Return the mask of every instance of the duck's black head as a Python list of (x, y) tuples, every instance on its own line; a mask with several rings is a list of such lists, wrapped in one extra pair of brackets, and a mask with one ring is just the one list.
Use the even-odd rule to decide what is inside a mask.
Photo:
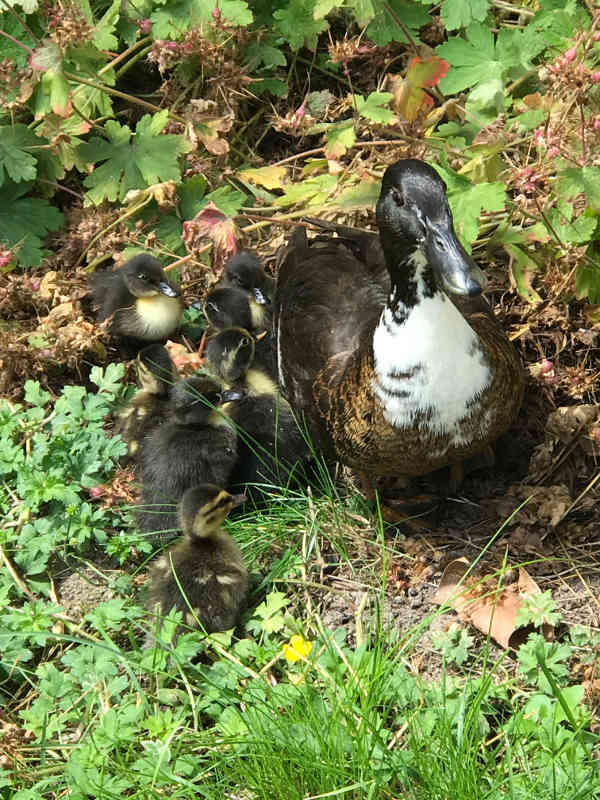
[(251, 251), (244, 250), (229, 259), (224, 268), (224, 279), (232, 286), (240, 289), (250, 294), (256, 302), (262, 305), (270, 303), (272, 298), (273, 280), (265, 273), (261, 260)]
[(159, 344), (152, 344), (142, 349), (137, 355), (137, 376), (142, 389), (157, 395), (167, 395), (174, 382), (174, 366), (171, 358), (165, 347)]
[(483, 274), (461, 245), (455, 233), (452, 216), (448, 203), (445, 184), (436, 171), (424, 162), (413, 159), (404, 159), (388, 167), (384, 175), (376, 212), (381, 241), (392, 276), (395, 269), (401, 269), (403, 264), (420, 252), (432, 270), (437, 284), (450, 293), (473, 296), (479, 294), (485, 286), (485, 278)]
[(245, 502), (246, 495), (232, 495), (224, 489), (212, 484), (200, 484), (199, 486), (189, 489), (184, 493), (179, 505), (179, 516), (181, 527), (186, 535), (198, 538), (207, 538), (214, 534), (219, 528), (233, 507)]
[(209, 293), (204, 304), (204, 312), (210, 324), (219, 331), (229, 327), (238, 327), (246, 329), (252, 329), (252, 316), (248, 294), (240, 289), (232, 287), (218, 288)]
[(150, 297), (162, 294), (168, 297), (177, 297), (182, 293), (177, 285), (169, 281), (160, 263), (148, 254), (139, 254), (128, 261), (123, 267), (123, 279), (129, 292), (136, 297)]
[(224, 330), (209, 340), (206, 347), (206, 357), (214, 370), (227, 384), (233, 384), (242, 378), (253, 363), (255, 352), (255, 342), (253, 336), (246, 330), (242, 328), (231, 327)]
[(210, 425), (212, 413), (222, 405), (222, 387), (215, 379), (208, 376), (195, 376), (178, 382), (172, 387), (170, 395), (170, 407), (176, 421), (181, 424), (190, 425)]

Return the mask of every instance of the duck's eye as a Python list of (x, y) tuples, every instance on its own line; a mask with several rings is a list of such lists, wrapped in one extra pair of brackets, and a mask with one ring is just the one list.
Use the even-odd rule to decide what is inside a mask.
[(242, 347), (246, 347), (249, 346), (250, 342), (248, 338), (244, 337), (241, 340), (241, 345)]
[(398, 207), (402, 207), (406, 204), (403, 195), (396, 189), (392, 189), (391, 197), (394, 202)]
[(141, 272), (137, 274), (137, 278), (145, 282), (147, 282), (149, 279), (148, 275), (145, 273)]

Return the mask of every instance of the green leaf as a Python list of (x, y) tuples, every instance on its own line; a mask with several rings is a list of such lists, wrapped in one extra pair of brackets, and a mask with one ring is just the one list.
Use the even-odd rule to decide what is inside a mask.
[(512, 272), (519, 294), (528, 302), (534, 304), (542, 301), (541, 297), (531, 284), (531, 277), (538, 269), (538, 265), (529, 256), (523, 248), (515, 244), (506, 242), (504, 246), (505, 249), (513, 259), (512, 268)]
[(466, 32), (466, 40), (455, 36), (447, 42), (439, 46), (435, 52), (451, 64), (451, 68), (447, 74), (440, 83), (440, 89), (446, 94), (455, 94), (466, 89), (479, 85), (497, 81), (503, 70), (503, 66), (497, 58), (492, 30), (480, 24), (474, 24)]
[[(409, 3), (398, 0), (391, 0), (386, 5), (378, 4), (377, 13), (367, 28), (366, 34), (374, 43), (382, 47), (392, 42), (408, 43), (408, 40), (405, 33), (396, 21), (396, 17), (409, 32), (417, 34), (417, 39), (419, 29), (431, 21), (427, 11), (415, 3)], [(394, 18), (387, 9), (388, 5), (394, 13)]]
[(325, 132), (326, 143), (325, 152), (328, 158), (335, 159), (345, 154), (348, 149), (353, 146), (356, 140), (356, 133), (353, 120), (349, 119), (338, 123), (321, 123), (312, 127), (308, 133), (316, 133)]
[(447, 184), (450, 205), (452, 210), (455, 226), (465, 248), (470, 252), (470, 245), (476, 239), (479, 232), (479, 218), (482, 210), (491, 211), (500, 211), (504, 209), (506, 201), (506, 189), (504, 184), (499, 182), (473, 184), (466, 178), (440, 166), (434, 164), (435, 168)]
[(231, 186), (223, 186), (205, 196), (204, 201), (201, 205), (201, 209), (210, 202), (214, 203), (225, 216), (234, 217), (238, 214), (240, 208), (245, 202), (247, 197), (244, 193), (232, 188)]
[[(162, 8), (155, 10), (151, 15), (153, 38), (180, 38), (187, 30), (205, 25), (215, 26), (212, 14), (215, 7), (215, 0), (180, 0), (176, 2), (166, 2), (162, 1)], [(223, 20), (233, 25), (240, 26), (249, 25), (253, 20), (253, 14), (244, 0), (219, 0), (218, 6)]]
[(360, 115), (374, 122), (384, 124), (392, 124), (397, 119), (391, 109), (384, 107), (392, 100), (393, 96), (390, 92), (371, 92), (366, 99), (360, 95), (355, 95), (356, 108)]
[(557, 192), (566, 199), (574, 197), (584, 192), (589, 205), (596, 211), (600, 211), (600, 167), (584, 167), (582, 168), (568, 168), (558, 173)]
[(316, 50), (318, 35), (328, 29), (328, 23), (322, 19), (315, 19), (313, 15), (314, 6), (312, 0), (290, 0), (287, 7), (275, 10), (273, 14), (275, 21), (275, 28), (289, 44), (292, 50), (297, 51), (303, 46), (312, 50)]
[(13, 184), (7, 181), (0, 191), (0, 240), (17, 249), (16, 259), (23, 267), (39, 266), (42, 261), (42, 249), (43, 239), (48, 231), (59, 229), (64, 220), (62, 213), (48, 204), (46, 200), (39, 198), (28, 198), (22, 197), (31, 189), (32, 183)]
[(114, 0), (108, 9), (97, 24), (92, 37), (94, 43), (99, 50), (116, 50), (118, 47), (118, 39), (114, 34), (115, 27), (119, 17), (122, 5), (121, 0)]
[(191, 219), (200, 211), (205, 203), (205, 194), (207, 186), (207, 180), (201, 175), (195, 175), (182, 183), (178, 188), (179, 208), (182, 218), (186, 220)]
[(22, 147), (28, 141), (29, 133), (27, 126), (20, 124), (15, 125), (0, 127), (0, 186), (9, 178), (16, 183), (35, 179), (37, 172), (36, 159)]
[(444, 0), (441, 12), (442, 19), (447, 30), (450, 31), (462, 28), (466, 28), (473, 22), (483, 22), (486, 17), (489, 5), (489, 0)]
[(282, 197), (277, 198), (274, 205), (284, 207), (296, 204), (306, 203), (309, 205), (318, 205), (324, 202), (331, 194), (337, 185), (337, 176), (326, 174), (309, 179), (304, 180), (290, 186)]
[(583, 244), (591, 240), (598, 223), (598, 217), (594, 214), (589, 214), (585, 213), (574, 219), (573, 218), (573, 206), (569, 203), (565, 201), (559, 201), (555, 208), (551, 209), (547, 214), (548, 224), (552, 236), (557, 235), (561, 242), (566, 243)]
[(593, 304), (600, 304), (600, 242), (594, 241), (588, 248), (586, 252), (586, 259), (579, 265), (576, 273), (575, 284), (576, 294), (579, 299), (586, 298)]
[(6, 0), (5, 5), (11, 7), (20, 6), (26, 14), (31, 14), (37, 11), (39, 5), (38, 0)]
[(99, 204), (104, 200), (121, 201), (130, 189), (140, 189), (164, 181), (172, 180), (179, 181), (181, 176), (178, 161), (179, 154), (189, 151), (191, 146), (183, 136), (171, 134), (160, 135), (168, 119), (168, 111), (164, 110), (152, 116), (146, 115), (140, 119), (134, 135), (128, 126), (123, 126), (111, 119), (104, 125), (108, 140), (93, 137), (79, 147), (79, 155), (90, 163), (105, 162), (98, 166), (83, 182), (88, 189), (85, 204)]

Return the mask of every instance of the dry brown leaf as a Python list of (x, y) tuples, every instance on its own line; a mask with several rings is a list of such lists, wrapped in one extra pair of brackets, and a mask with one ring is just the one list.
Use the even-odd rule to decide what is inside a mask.
[[(503, 585), (492, 575), (485, 582), (472, 575), (464, 579), (471, 565), (464, 556), (449, 563), (442, 576), (439, 587), (433, 599), (437, 605), (447, 604), (457, 612), (460, 619), (472, 625), (483, 633), (490, 636), (503, 647), (507, 649), (511, 646), (511, 640), (517, 629), (516, 622), (517, 614), (525, 598), (541, 593), (539, 587), (525, 569), (519, 568), (518, 579), (508, 585)], [(550, 626), (544, 626), (544, 632), (547, 636), (551, 634)]]

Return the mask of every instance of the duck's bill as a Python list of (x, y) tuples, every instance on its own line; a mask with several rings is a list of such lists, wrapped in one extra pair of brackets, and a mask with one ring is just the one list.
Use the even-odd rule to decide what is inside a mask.
[(168, 297), (174, 297), (179, 296), (180, 292), (176, 290), (168, 283), (162, 280), (159, 284), (159, 288), (160, 292)]
[(259, 288), (255, 287), (251, 290), (256, 303), (263, 305), (267, 305), (269, 301), (267, 299), (263, 293)]
[(485, 288), (487, 281), (484, 274), (467, 253), (457, 238), (452, 227), (445, 227), (430, 225), (425, 243), (425, 253), (427, 260), (434, 270), (436, 278), (446, 292), (462, 295), (475, 296), (481, 293)]
[(223, 404), (229, 402), (238, 402), (245, 398), (246, 394), (244, 392), (236, 390), (225, 390), (221, 392), (221, 400)]
[(246, 502), (247, 498), (247, 494), (238, 494), (234, 495), (231, 495), (231, 506), (236, 507), (241, 505)]

